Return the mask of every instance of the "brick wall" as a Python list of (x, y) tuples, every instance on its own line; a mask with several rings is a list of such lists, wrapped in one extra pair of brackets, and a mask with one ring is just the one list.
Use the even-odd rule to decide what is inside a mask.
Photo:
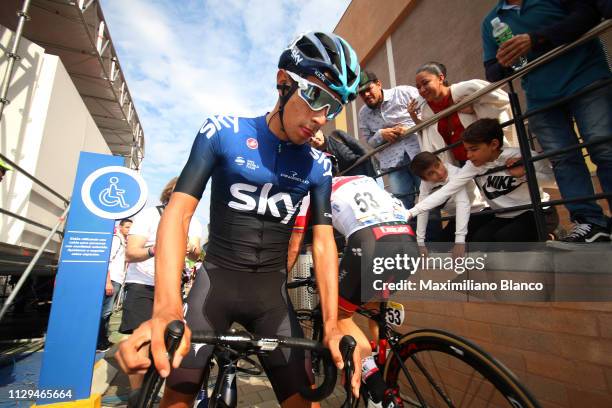
[[(519, 376), (535, 395), (543, 407), (612, 407), (612, 303), (520, 303), (508, 304), (415, 301), (406, 304), (406, 324), (400, 331), (406, 332), (419, 328), (436, 328), (445, 329), (470, 339), (495, 356)], [(336, 30), (350, 42), (355, 42), (366, 69), (375, 70), (385, 86), (390, 86), (386, 37), (391, 37), (397, 84), (413, 84), (415, 69), (427, 60), (441, 61), (447, 66), (451, 82), (484, 77), (481, 52), (480, 21), (497, 0), (461, 0), (453, 1), (435, 0), (393, 1), (391, 5), (381, 6), (383, 2), (370, 2), (354, 0)], [(346, 125), (350, 134), (356, 133), (352, 107), (347, 110)], [(567, 212), (564, 207), (558, 207), (563, 225), (569, 227)], [(612, 46), (612, 31), (603, 36), (609, 53)], [(363, 7), (387, 8), (385, 13), (364, 12)], [(383, 37), (365, 40), (363, 36), (377, 32)], [(363, 104), (358, 97), (354, 104), (356, 113)], [(324, 131), (331, 131), (335, 124), (329, 124)]]
[[(572, 408), (595, 408), (612, 407), (612, 303), (504, 303), (415, 301), (404, 304), (406, 315), (405, 323), (399, 331), (406, 332), (422, 328), (434, 328), (446, 330), (471, 340), (495, 357), (514, 372), (535, 396), (543, 408), (563, 407)], [(356, 320), (365, 328), (365, 319), (359, 316)]]

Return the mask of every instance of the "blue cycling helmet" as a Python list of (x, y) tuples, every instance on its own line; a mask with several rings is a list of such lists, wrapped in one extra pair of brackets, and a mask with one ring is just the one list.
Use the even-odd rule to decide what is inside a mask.
[(360, 66), (355, 52), (348, 42), (336, 34), (331, 33), (311, 31), (300, 35), (284, 50), (279, 59), (278, 68), (287, 70), (304, 77), (310, 75), (316, 76), (340, 96), (344, 104), (356, 98), (360, 75)]

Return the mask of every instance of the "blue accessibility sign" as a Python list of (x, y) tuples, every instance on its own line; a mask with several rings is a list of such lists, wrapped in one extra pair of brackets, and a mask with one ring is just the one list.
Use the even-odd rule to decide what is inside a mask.
[(90, 398), (92, 377), (103, 300), (105, 296), (105, 289), (115, 220), (129, 217), (141, 210), (147, 201), (148, 191), (145, 181), (138, 173), (120, 165), (125, 161), (122, 157), (81, 151), (73, 189), (73, 193), (63, 238), (62, 247), (45, 344), (45, 348), (38, 388), (42, 390), (70, 390), (51, 398), (39, 397), (36, 406), (71, 400), (86, 400)]
[(90, 174), (85, 180), (81, 189), (81, 194), (83, 202), (87, 209), (99, 217), (109, 219), (121, 219), (129, 216), (137, 212), (145, 205), (147, 197), (147, 186), (144, 180), (137, 172), (122, 166), (108, 166), (99, 169)]

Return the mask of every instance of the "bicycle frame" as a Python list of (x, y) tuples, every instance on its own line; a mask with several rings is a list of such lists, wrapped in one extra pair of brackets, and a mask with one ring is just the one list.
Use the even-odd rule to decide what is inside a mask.
[[(389, 346), (390, 352), (396, 359), (414, 391), (421, 406), (426, 407), (427, 405), (424, 398), (420, 392), (402, 359), (400, 354), (399, 341), (401, 334), (390, 327), (386, 319), (387, 302), (380, 302), (378, 311), (373, 313), (371, 309), (360, 307), (355, 311), (359, 314), (377, 323), (378, 329), (378, 354), (376, 360), (378, 367), (382, 370), (387, 361), (388, 357), (386, 347)], [(417, 359), (411, 358), (414, 362), (428, 378), (438, 393), (446, 400), (449, 400), (444, 393), (437, 386), (425, 369)]]

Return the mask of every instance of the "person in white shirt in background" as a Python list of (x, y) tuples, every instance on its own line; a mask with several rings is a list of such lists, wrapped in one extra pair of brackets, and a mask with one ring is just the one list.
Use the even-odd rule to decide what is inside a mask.
[(419, 141), (416, 134), (407, 134), (407, 130), (415, 125), (408, 111), (410, 101), (419, 97), (417, 89), (411, 86), (398, 86), (388, 89), (383, 89), (381, 82), (372, 71), (362, 71), (359, 87), (359, 95), (365, 104), (360, 110), (358, 116), (360, 132), (360, 138), (372, 148), (376, 148), (384, 143), (390, 144), (386, 148), (376, 154), (381, 170), (385, 171), (404, 166), (401, 170), (389, 173), (389, 181), (391, 193), (402, 201), (405, 208), (411, 208), (414, 204), (420, 180), (410, 172), (407, 166), (412, 158), (420, 152)]
[(126, 268), (125, 253), (127, 237), (133, 221), (129, 219), (122, 219), (113, 236), (109, 261), (109, 265), (105, 288), (105, 297), (103, 302), (101, 319), (96, 350), (101, 352), (109, 349), (113, 344), (109, 339), (109, 323), (113, 308), (114, 303), (124, 281), (126, 273)]
[[(123, 306), (122, 320), (118, 331), (123, 334), (131, 334), (141, 323), (150, 319), (153, 311), (155, 272), (155, 250), (157, 230), (163, 212), (177, 183), (178, 177), (174, 177), (166, 185), (162, 191), (160, 198), (161, 205), (144, 209), (133, 218), (133, 223), (129, 235), (126, 252), (126, 259), (128, 266), (125, 281), (125, 287), (126, 295)], [(189, 226), (188, 241), (186, 256), (195, 261), (201, 253), (200, 240), (202, 229), (201, 224), (193, 217)], [(131, 374), (129, 379), (132, 390), (130, 398), (136, 395), (136, 390), (141, 386), (144, 375), (140, 374)], [(146, 351), (148, 355), (148, 346)]]
[[(531, 204), (524, 166), (511, 167), (521, 159), (520, 149), (503, 146), (503, 130), (498, 120), (486, 118), (473, 123), (464, 131), (463, 142), (467, 152), (468, 161), (462, 169), (441, 188), (407, 211), (410, 217), (416, 217), (421, 213), (440, 206), (474, 179), (490, 209), (499, 209)], [(535, 216), (531, 209), (498, 213), (471, 235), (474, 242), (533, 242), (538, 241)], [(554, 177), (549, 162), (543, 160), (534, 162), (537, 177), (541, 187), (554, 185)], [(508, 169), (485, 175), (489, 170), (500, 166), (506, 166)], [(541, 201), (548, 201), (548, 195), (540, 190)]]
[[(454, 240), (455, 244), (452, 251), (454, 257), (462, 257), (465, 253), (465, 244), (468, 231), (477, 229), (474, 224), (482, 217), (469, 218), (471, 213), (481, 211), (485, 206), (473, 181), (469, 181), (443, 204), (441, 209), (451, 216), (456, 216), (450, 220), (442, 230), (438, 242), (450, 242)], [(422, 180), (420, 189), (419, 200), (421, 201), (449, 182), (460, 172), (460, 168), (448, 163), (443, 162), (439, 157), (430, 152), (420, 152), (411, 163), (411, 171)], [(429, 211), (423, 211), (417, 215), (417, 228), (416, 235), (420, 253), (427, 256), (428, 252), (425, 242), (425, 237)]]

